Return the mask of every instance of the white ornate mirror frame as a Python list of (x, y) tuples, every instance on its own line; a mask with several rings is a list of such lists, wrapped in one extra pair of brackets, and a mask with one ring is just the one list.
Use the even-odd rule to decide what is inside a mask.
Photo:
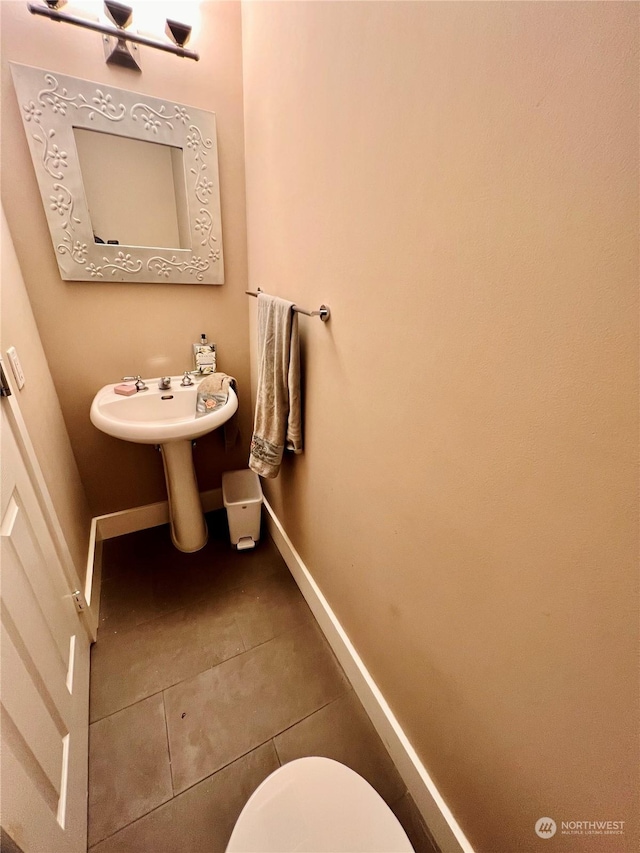
[[(11, 62), (13, 77), (26, 134), (62, 279), (74, 281), (99, 281), (222, 284), (224, 279), (215, 114), (188, 106)], [(182, 148), (190, 249), (112, 245), (95, 242), (73, 131), (75, 127)], [(123, 201), (126, 205), (126, 187), (123, 187)]]

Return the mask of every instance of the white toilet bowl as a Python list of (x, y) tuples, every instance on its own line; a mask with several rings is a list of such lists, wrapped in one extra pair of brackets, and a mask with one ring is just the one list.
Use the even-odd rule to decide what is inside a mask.
[(361, 776), (338, 762), (322, 757), (306, 757), (285, 764), (265, 779), (249, 799), (239, 817), (227, 846), (227, 853), (288, 853), (292, 851), (306, 851), (310, 853), (413, 853), (413, 849), (400, 823), (381, 797)]

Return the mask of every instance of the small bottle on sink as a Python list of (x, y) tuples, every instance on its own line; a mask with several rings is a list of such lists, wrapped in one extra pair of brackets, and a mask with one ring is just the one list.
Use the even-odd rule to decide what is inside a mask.
[(216, 372), (216, 347), (214, 343), (208, 343), (206, 334), (202, 332), (200, 342), (193, 344), (194, 362), (194, 367), (196, 372), (202, 374), (208, 374)]

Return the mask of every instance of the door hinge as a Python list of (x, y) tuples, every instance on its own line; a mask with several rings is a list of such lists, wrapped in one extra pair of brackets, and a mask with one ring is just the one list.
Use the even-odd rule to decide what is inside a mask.
[(0, 396), (11, 396), (11, 390), (7, 381), (2, 365), (0, 363)]
[(87, 603), (81, 591), (80, 590), (76, 590), (72, 592), (72, 596), (77, 612), (84, 612), (87, 607)]

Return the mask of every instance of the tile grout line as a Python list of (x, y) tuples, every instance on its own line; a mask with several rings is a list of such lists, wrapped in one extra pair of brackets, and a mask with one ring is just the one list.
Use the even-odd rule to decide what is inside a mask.
[(197, 785), (210, 778), (222, 770), (272, 741), (280, 766), (282, 766), (275, 742), (276, 738), (288, 731), (338, 700), (344, 698), (350, 690), (354, 691), (350, 684), (348, 690), (336, 697), (321, 705), (295, 722), (283, 729), (269, 736), (267, 739), (256, 745), (240, 755), (235, 757), (206, 776), (197, 780), (179, 792), (174, 796), (179, 796)]
[(248, 651), (244, 635), (243, 634), (241, 626), (234, 612), (233, 621), (236, 628), (238, 632), (239, 637), (243, 647), (243, 651), (241, 654), (245, 653)]
[[(196, 672), (171, 684), (166, 685), (152, 693), (141, 697), (116, 710), (90, 721), (90, 725), (110, 717), (134, 705), (159, 693), (173, 688), (183, 683), (215, 668), (244, 654), (248, 654), (289, 633), (293, 633), (300, 630), (309, 624), (318, 626), (314, 616), (311, 620), (302, 622), (289, 628), (261, 643), (239, 651), (205, 669)], [(337, 669), (347, 684), (347, 689), (352, 689), (352, 685), (342, 667), (330, 648), (328, 647)], [(235, 617), (232, 617), (237, 628), (241, 641), (244, 647), (244, 640), (239, 626), (235, 621)]]
[[(170, 684), (166, 685), (152, 693), (141, 697), (118, 709), (91, 721), (89, 725), (102, 721), (143, 701), (175, 687), (210, 670), (214, 669), (218, 666), (244, 654), (252, 650), (241, 649), (223, 660), (205, 669), (196, 672), (188, 676)], [(244, 647), (241, 633), (238, 628), (239, 637)]]
[(275, 740), (275, 735), (271, 740), (278, 763), (281, 768), (283, 766), (282, 761), (279, 753), (277, 747)]
[[(97, 842), (88, 849), (88, 853), (99, 844), (123, 831), (154, 812), (198, 786), (211, 779), (219, 773), (256, 751), (271, 743), (279, 766), (283, 766), (276, 742), (276, 738), (288, 731), (345, 696), (349, 691), (353, 692), (353, 687), (349, 684), (349, 689), (339, 696), (323, 704), (291, 725), (273, 735), (215, 770), (206, 776), (194, 782), (182, 790), (176, 792), (173, 783), (173, 771), (168, 733), (168, 725), (164, 695), (164, 691), (158, 691), (163, 693), (163, 709), (165, 716), (165, 726), (169, 755), (173, 796), (139, 816), (129, 823)], [(410, 793), (406, 789), (390, 806), (396, 804)]]
[(98, 723), (108, 719), (123, 711), (127, 710), (144, 701), (158, 695), (158, 694), (169, 688), (163, 688), (148, 695), (140, 698), (110, 713), (90, 721), (89, 725), (90, 727)]
[(165, 697), (165, 689), (162, 692), (162, 701), (165, 727), (165, 731), (167, 746), (171, 784), (172, 795), (172, 799), (176, 797), (173, 771), (172, 758), (170, 740), (169, 736), (167, 715)]
[[(253, 645), (246, 649), (247, 652), (257, 649), (276, 639), (281, 637), (290, 631), (294, 631), (306, 625), (310, 621), (316, 623), (315, 617), (311, 614), (312, 619), (310, 620), (306, 618), (302, 621), (286, 628), (270, 637), (267, 639)], [(340, 664), (338, 664), (340, 671), (344, 672)]]
[[(264, 741), (248, 750), (248, 751), (234, 758), (208, 775), (191, 784), (174, 796), (178, 797), (181, 796), (201, 784), (210, 779), (236, 762), (241, 760), (270, 743), (274, 739), (272, 735)], [(279, 761), (279, 757), (276, 749), (276, 756)]]
[(349, 682), (348, 689), (338, 696), (319, 706), (319, 707), (302, 717), (298, 720), (275, 734), (272, 737), (275, 744), (275, 739), (311, 717), (318, 712), (327, 708), (334, 703), (339, 701), (345, 697), (350, 691), (353, 693), (353, 688)]
[[(273, 737), (259, 744), (216, 770), (207, 776), (202, 778), (180, 792), (176, 793), (170, 798), (155, 806), (147, 812), (140, 815), (132, 821), (124, 826), (119, 828), (113, 832), (96, 842), (92, 846), (88, 848), (88, 853), (93, 849), (108, 839), (111, 838), (162, 808), (180, 797), (199, 785), (206, 782), (236, 762), (241, 760), (257, 750), (260, 749), (273, 741)], [(278, 763), (282, 766), (274, 743), (274, 749)]]

